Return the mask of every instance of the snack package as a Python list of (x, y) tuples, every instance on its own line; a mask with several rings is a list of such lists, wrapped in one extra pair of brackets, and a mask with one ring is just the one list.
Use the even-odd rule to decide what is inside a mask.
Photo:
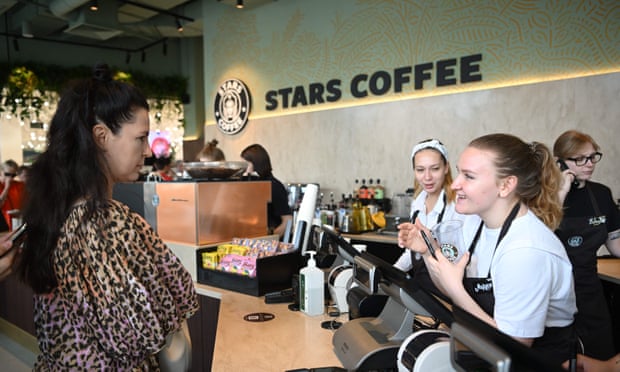
[(240, 245), (233, 245), (230, 250), (229, 254), (234, 254), (242, 256), (246, 256), (248, 253), (250, 249), (249, 247)]
[(283, 254), (291, 252), (295, 250), (295, 247), (293, 243), (289, 243), (279, 242), (278, 248), (277, 251), (279, 254)]
[(222, 257), (217, 267), (219, 270), (232, 273), (242, 273), (242, 265), (244, 260), (244, 256), (241, 256), (233, 254), (229, 254), (223, 257)]
[(202, 267), (206, 269), (216, 269), (219, 262), (219, 257), (217, 252), (202, 252), (201, 257), (202, 255)]
[(246, 256), (242, 262), (241, 271), (242, 274), (253, 278), (256, 277), (256, 257), (252, 257)]

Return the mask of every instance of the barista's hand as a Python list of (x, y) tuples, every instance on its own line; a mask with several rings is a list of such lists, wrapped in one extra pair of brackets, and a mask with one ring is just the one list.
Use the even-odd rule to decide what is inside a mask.
[(409, 249), (422, 255), (428, 254), (430, 257), (430, 253), (421, 235), (420, 231), (423, 229), (429, 238), (431, 235), (430, 231), (421, 223), (419, 219), (416, 219), (415, 224), (409, 223), (402, 223), (398, 225), (399, 232), (398, 237), (398, 243), (399, 247)]
[(0, 281), (6, 277), (11, 274), (13, 262), (17, 253), (17, 249), (10, 250), (12, 243), (9, 238), (10, 234), (6, 234), (0, 238)]
[(453, 300), (462, 296), (466, 295), (462, 282), (465, 270), (469, 260), (469, 252), (466, 252), (457, 263), (450, 262), (437, 248), (436, 253), (437, 259), (435, 259), (429, 255), (423, 257), (430, 276), (435, 285), (443, 291), (448, 296)]
[(567, 170), (562, 171), (562, 183), (558, 191), (558, 195), (561, 203), (564, 203), (566, 196), (570, 190), (573, 183), (576, 179), (576, 178), (575, 174), (569, 169), (565, 169)]

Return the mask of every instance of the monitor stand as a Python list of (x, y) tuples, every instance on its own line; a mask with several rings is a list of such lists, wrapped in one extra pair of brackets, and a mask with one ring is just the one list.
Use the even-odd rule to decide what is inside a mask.
[(388, 369), (397, 369), (397, 354), (402, 341), (411, 334), (413, 328), (414, 314), (401, 304), (390, 297), (381, 313), (375, 318), (357, 318), (345, 323), (335, 331), (332, 341), (335, 352), (345, 369), (358, 371)]

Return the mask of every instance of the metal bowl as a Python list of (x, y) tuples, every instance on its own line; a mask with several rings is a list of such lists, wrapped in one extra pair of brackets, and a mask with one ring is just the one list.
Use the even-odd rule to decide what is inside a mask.
[(248, 163), (244, 161), (213, 161), (209, 162), (190, 162), (184, 163), (184, 168), (191, 177), (195, 179), (227, 179), (236, 174), (246, 169), (248, 165)]

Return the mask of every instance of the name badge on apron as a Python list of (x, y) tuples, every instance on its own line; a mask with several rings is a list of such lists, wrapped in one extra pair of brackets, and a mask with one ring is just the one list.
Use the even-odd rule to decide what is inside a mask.
[(474, 293), (492, 293), (493, 291), (493, 283), (491, 279), (489, 278), (484, 278), (474, 281), (473, 282), (473, 288)]

